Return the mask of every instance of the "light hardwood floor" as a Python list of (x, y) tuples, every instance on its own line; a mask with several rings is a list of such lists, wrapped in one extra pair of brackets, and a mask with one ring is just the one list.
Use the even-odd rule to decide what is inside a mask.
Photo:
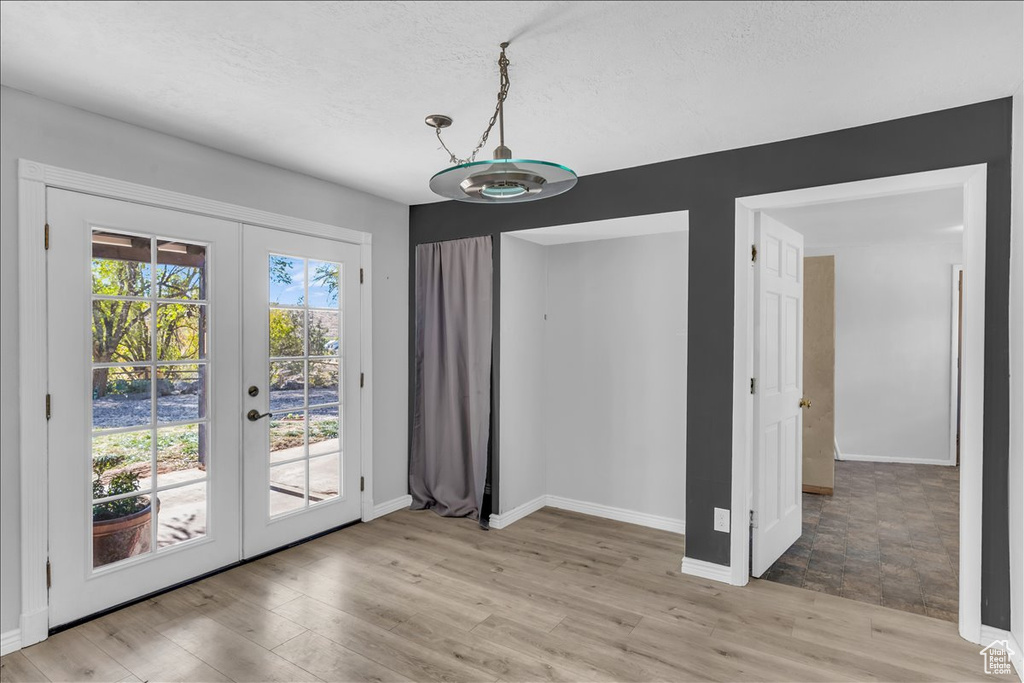
[(958, 638), (955, 624), (764, 581), (736, 588), (679, 574), (683, 536), (547, 508), (503, 530), (481, 531), (469, 520), (443, 519), (430, 512), (403, 511), (314, 540), (73, 628), (2, 659), (2, 681), (185, 681), (648, 681), (700, 680), (835, 681), (859, 680), (942, 681), (986, 680), (977, 647)]

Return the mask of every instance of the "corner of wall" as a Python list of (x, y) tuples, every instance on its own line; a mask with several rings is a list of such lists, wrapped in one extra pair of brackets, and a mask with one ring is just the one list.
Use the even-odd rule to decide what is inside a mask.
[(1011, 219), (1010, 293), (1009, 297), (1010, 315), (1009, 335), (1010, 351), (1010, 433), (1008, 474), (1009, 498), (1010, 580), (1010, 609), (1011, 631), (1017, 643), (1024, 645), (1024, 501), (1021, 496), (1024, 489), (1024, 83), (1020, 83), (1012, 98)]

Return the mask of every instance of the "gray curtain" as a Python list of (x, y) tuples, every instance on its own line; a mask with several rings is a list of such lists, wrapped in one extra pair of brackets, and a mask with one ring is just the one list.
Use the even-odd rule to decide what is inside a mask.
[(487, 464), (491, 395), (492, 290), (492, 244), (490, 236), (417, 245), (416, 253), (415, 368), (413, 418), (409, 481), (414, 509), (431, 509), (444, 516), (479, 518), (483, 498)]

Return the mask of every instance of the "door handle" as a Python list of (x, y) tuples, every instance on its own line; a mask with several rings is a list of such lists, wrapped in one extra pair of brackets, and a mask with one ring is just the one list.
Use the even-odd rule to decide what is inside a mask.
[(811, 400), (806, 398), (801, 398), (799, 403), (799, 407), (802, 408), (808, 408), (808, 410), (811, 406)]
[(246, 416), (249, 421), (255, 422), (264, 417), (272, 417), (272, 413), (268, 412), (266, 413), (260, 414), (258, 410), (253, 409), (248, 412)]

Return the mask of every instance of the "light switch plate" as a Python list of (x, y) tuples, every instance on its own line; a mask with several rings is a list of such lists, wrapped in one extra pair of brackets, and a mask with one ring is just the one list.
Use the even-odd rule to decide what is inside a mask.
[(714, 508), (714, 530), (716, 531), (729, 533), (730, 529), (730, 509)]

